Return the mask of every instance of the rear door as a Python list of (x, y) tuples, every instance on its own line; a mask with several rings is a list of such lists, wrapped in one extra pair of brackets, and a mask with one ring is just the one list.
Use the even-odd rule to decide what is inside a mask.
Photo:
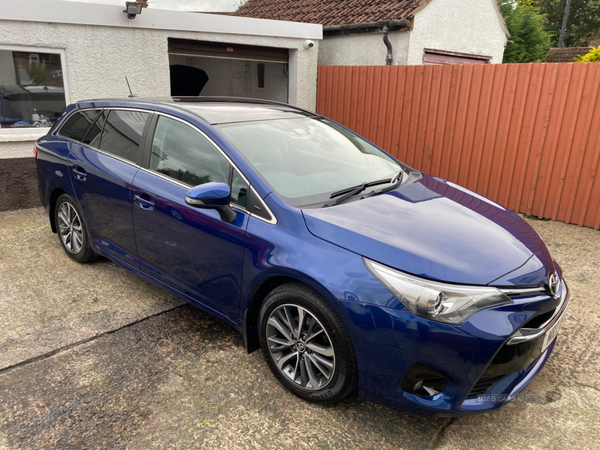
[[(157, 114), (154, 136), (149, 146), (151, 150), (148, 167), (138, 172), (133, 183), (134, 204), (133, 209), (134, 227), (141, 270), (182, 292), (214, 312), (221, 313), (235, 322), (238, 314), (245, 236), (249, 216), (245, 210), (248, 184), (214, 143), (196, 128), (181, 120)], [(216, 210), (195, 208), (185, 204), (185, 194), (191, 187), (213, 181), (218, 181), (233, 184), (232, 201), (237, 217), (232, 223), (223, 223)]]
[(81, 144), (73, 146), (71, 150), (72, 164), (70, 172), (74, 189), (94, 244), (109, 255), (122, 261), (135, 266), (139, 265), (132, 220), (132, 201), (131, 184), (140, 166), (141, 156), (140, 146), (143, 133), (151, 114), (146, 111), (130, 109), (105, 109), (92, 126)]

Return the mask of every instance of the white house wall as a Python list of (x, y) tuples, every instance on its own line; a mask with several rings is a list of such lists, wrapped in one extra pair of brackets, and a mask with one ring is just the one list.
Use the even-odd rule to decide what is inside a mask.
[[(0, 0), (0, 48), (23, 47), (30, 49), (64, 49), (66, 64), (63, 68), (69, 103), (85, 99), (125, 97), (129, 94), (125, 78), (129, 80), (134, 94), (145, 97), (168, 96), (170, 92), (168, 38), (175, 38), (282, 48), (288, 49), (290, 53), (289, 82), (289, 103), (314, 111), (316, 107), (318, 40), (321, 36), (321, 26), (231, 17), (214, 19), (216, 25), (209, 20), (215, 15), (196, 14), (167, 11), (145, 11), (136, 19), (124, 22), (129, 26), (118, 25), (118, 21), (125, 17), (122, 6), (48, 1), (46, 5), (59, 4), (70, 10), (91, 8), (113, 14), (116, 22), (105, 26), (68, 23), (49, 23), (43, 20), (42, 3), (36, 0), (23, 6), (4, 0)], [(9, 135), (4, 130), (0, 131), (0, 158), (31, 157), (32, 140), (46, 133), (42, 128), (31, 131), (17, 130)], [(183, 18), (181, 28), (192, 29), (194, 24), (209, 24), (215, 31), (209, 32), (172, 30), (177, 24), (170, 16)], [(158, 24), (163, 16), (170, 21), (163, 27), (152, 27), (148, 20), (154, 18)], [(32, 8), (27, 20), (18, 20), (22, 9)], [(303, 49), (306, 38), (314, 40), (316, 45), (308, 50)], [(144, 17), (145, 22), (135, 22)], [(276, 37), (277, 32), (285, 37)], [(90, 21), (98, 19), (90, 16)]]
[(507, 42), (507, 38), (501, 24), (495, 4), (496, 0), (432, 0), (429, 4), (415, 15), (413, 29), (410, 34), (410, 42), (408, 54), (408, 65), (421, 65), (423, 61), (424, 48), (488, 56), (492, 57), (492, 63), (498, 64), (502, 62), (504, 49)]
[[(356, 34), (326, 37), (320, 42), (318, 63), (321, 65), (385, 65), (385, 61), (387, 49), (383, 41), (383, 33), (364, 33), (362, 34)], [(388, 34), (393, 50), (393, 65), (405, 65), (407, 62), (409, 46), (409, 33), (406, 31), (395, 31)]]
[(127, 76), (135, 94), (139, 96), (169, 96), (170, 92), (168, 38), (175, 38), (287, 48), (297, 52), (298, 66), (303, 68), (297, 75), (297, 86), (290, 85), (290, 90), (297, 89), (295, 105), (314, 110), (316, 105), (317, 47), (307, 50), (303, 48), (304, 39), (297, 39), (239, 35), (124, 28), (31, 22), (0, 21), (0, 45), (9, 45), (46, 48), (64, 48), (66, 55), (66, 66), (65, 75), (69, 82), (70, 102), (92, 98), (123, 97), (129, 94), (125, 80)]

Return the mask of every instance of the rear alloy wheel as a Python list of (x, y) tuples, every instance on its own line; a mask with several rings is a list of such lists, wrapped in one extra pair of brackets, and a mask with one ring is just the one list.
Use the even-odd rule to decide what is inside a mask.
[(283, 384), (295, 394), (307, 400), (317, 402), (333, 402), (339, 400), (355, 388), (357, 379), (354, 352), (348, 334), (339, 318), (331, 306), (318, 294), (306, 286), (299, 283), (287, 283), (274, 290), (265, 300), (261, 309), (259, 329), (261, 345), (272, 371)]
[(66, 253), (77, 262), (84, 263), (93, 259), (94, 254), (89, 244), (85, 226), (79, 211), (69, 196), (65, 194), (59, 197), (56, 204), (55, 213), (55, 222), (61, 244)]

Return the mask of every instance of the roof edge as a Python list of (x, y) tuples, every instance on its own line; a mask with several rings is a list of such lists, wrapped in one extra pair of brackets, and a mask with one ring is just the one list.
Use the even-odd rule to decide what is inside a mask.
[(360, 23), (325, 26), (323, 28), (324, 36), (331, 36), (349, 34), (366, 33), (379, 31), (385, 26), (389, 27), (391, 31), (397, 31), (411, 27), (411, 21), (406, 19), (402, 19), (400, 20), (388, 20), (373, 22)]
[(0, 0), (1, 21), (11, 21), (34, 22), (111, 27), (176, 31), (190, 31), (200, 33), (206, 33), (302, 39), (322, 39), (322, 25), (314, 24), (242, 17), (228, 15), (195, 13), (147, 8), (132, 21), (123, 12), (123, 6), (106, 4), (52, 0), (28, 0), (15, 6), (14, 0)]
[(490, 0), (492, 1), (494, 5), (502, 28), (507, 38), (507, 40), (509, 40), (511, 36), (501, 10), (497, 0)]

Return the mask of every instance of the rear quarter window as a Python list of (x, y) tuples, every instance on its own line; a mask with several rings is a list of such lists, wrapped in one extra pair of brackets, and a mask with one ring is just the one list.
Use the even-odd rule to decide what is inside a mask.
[(81, 141), (84, 137), (90, 127), (94, 122), (100, 112), (99, 110), (87, 110), (75, 113), (70, 117), (60, 129), (58, 133), (59, 136), (68, 138), (77, 141)]

